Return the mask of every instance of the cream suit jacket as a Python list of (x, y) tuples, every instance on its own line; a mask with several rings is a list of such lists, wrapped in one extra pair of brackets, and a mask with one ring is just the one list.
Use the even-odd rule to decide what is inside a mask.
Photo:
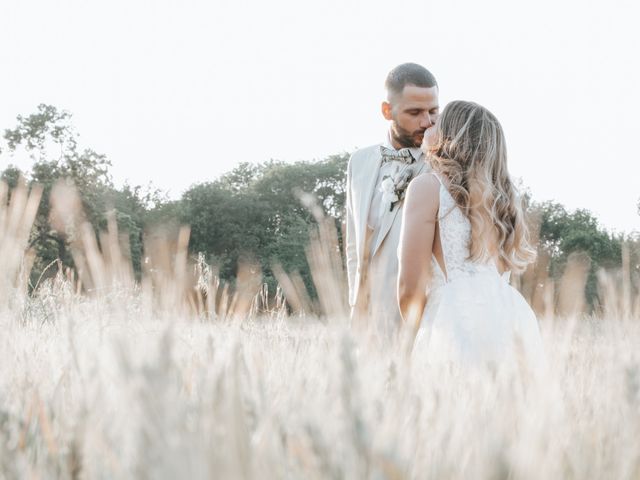
[[(377, 267), (377, 278), (384, 279), (376, 290), (386, 293), (388, 309), (398, 311), (396, 288), (398, 261), (397, 256), (403, 201), (395, 206), (392, 211), (386, 211), (380, 221), (380, 230), (375, 239), (375, 245), (366, 245), (367, 225), (369, 211), (381, 164), (380, 144), (358, 150), (352, 154), (348, 163), (346, 201), (347, 205), (346, 248), (346, 259), (349, 289), (349, 302), (352, 308), (356, 305), (363, 283), (363, 276), (371, 274), (371, 267)], [(413, 178), (428, 170), (426, 162), (420, 160), (407, 167), (413, 170)]]

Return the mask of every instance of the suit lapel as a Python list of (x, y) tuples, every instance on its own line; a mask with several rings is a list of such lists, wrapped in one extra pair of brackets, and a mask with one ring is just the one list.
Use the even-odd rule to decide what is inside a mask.
[[(382, 219), (379, 233), (378, 233), (372, 253), (373, 257), (382, 244), (395, 220), (403, 204), (404, 200), (402, 202), (394, 207), (392, 211), (387, 210)], [(414, 169), (412, 180), (423, 172), (427, 166), (426, 162), (422, 159), (417, 164), (407, 167)]]

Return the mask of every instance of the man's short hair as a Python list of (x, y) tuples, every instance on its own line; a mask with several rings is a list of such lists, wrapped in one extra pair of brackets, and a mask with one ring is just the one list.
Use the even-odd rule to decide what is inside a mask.
[(422, 66), (414, 63), (404, 63), (391, 70), (386, 78), (385, 85), (389, 96), (401, 94), (406, 85), (412, 85), (424, 88), (431, 88), (437, 86), (437, 81), (432, 73)]

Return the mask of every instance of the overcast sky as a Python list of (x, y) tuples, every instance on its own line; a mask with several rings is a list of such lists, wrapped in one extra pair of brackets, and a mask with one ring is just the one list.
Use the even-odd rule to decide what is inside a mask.
[[(582, 1), (447, 0), (435, 1), (397, 0), (392, 2), (335, 0), (308, 2), (301, 0), (238, 1), (36, 0), (1, 0), (0, 11), (0, 129), (13, 127), (16, 115), (33, 113), (40, 102), (70, 111), (82, 145), (106, 154), (113, 164), (112, 174), (118, 183), (153, 184), (177, 197), (191, 184), (214, 179), (242, 161), (262, 162), (271, 158), (289, 161), (316, 159), (383, 141), (387, 126), (380, 113), (385, 74), (396, 65), (410, 60), (424, 65), (436, 75), (441, 89), (441, 104), (456, 99), (474, 100), (495, 112), (507, 135), (511, 173), (522, 179), (537, 200), (556, 200), (571, 208), (589, 208), (609, 230), (640, 230), (636, 204), (640, 194), (640, 61), (639, 4), (636, 0)], [(13, 158), (13, 162), (28, 168), (25, 158)]]

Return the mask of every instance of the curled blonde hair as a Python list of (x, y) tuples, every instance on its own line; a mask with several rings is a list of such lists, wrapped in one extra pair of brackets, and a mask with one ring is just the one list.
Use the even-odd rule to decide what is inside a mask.
[(535, 251), (531, 248), (519, 196), (508, 174), (506, 144), (502, 128), (496, 117), (484, 107), (472, 102), (454, 101), (447, 105), (436, 123), (435, 142), (425, 150), (433, 169), (447, 178), (450, 184), (450, 192), (458, 205), (471, 222), (470, 260), (484, 261), (495, 259), (502, 268), (521, 273), (535, 258)]

